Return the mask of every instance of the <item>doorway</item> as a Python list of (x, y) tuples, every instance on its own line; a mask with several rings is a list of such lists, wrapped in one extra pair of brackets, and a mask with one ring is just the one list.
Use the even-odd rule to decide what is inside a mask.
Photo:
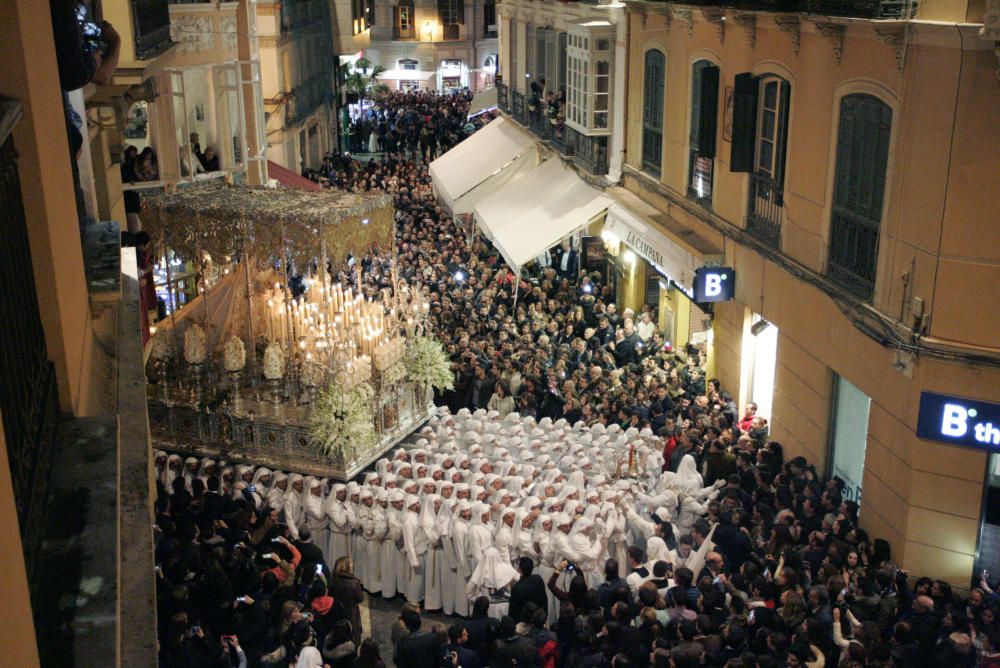
[(770, 423), (772, 418), (773, 397), (778, 337), (778, 329), (774, 324), (767, 321), (759, 314), (753, 312), (748, 329), (744, 332), (742, 350), (745, 379), (743, 385), (746, 389), (746, 403), (752, 402), (757, 405), (756, 415), (763, 417)]
[(867, 395), (851, 383), (838, 375), (835, 379), (835, 387), (832, 423), (830, 464), (829, 469), (833, 475), (841, 478), (845, 483), (843, 498), (860, 503), (871, 400)]

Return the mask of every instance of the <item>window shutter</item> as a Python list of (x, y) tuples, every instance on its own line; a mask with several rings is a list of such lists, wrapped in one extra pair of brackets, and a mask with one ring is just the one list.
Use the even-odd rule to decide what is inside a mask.
[(701, 81), (698, 138), (698, 155), (707, 158), (715, 158), (716, 140), (719, 75), (719, 68), (712, 66), (707, 66), (701, 69)]
[(753, 167), (757, 118), (758, 81), (751, 73), (742, 73), (735, 76), (734, 89), (730, 170), (736, 172), (750, 172)]
[(777, 169), (775, 180), (783, 191), (785, 173), (787, 150), (790, 91), (790, 84), (786, 81), (782, 81), (781, 86), (781, 106), (779, 122), (780, 139), (778, 144)]
[(456, 10), (457, 24), (464, 25), (465, 21), (465, 9), (464, 0), (456, 0)]

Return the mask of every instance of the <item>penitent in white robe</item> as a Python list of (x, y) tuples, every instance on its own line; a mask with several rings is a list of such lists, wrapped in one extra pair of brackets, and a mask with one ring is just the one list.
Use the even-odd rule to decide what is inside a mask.
[(329, 521), (329, 534), (327, 551), (324, 556), (332, 567), (340, 557), (349, 556), (349, 547), (348, 543), (350, 528), (349, 519), (345, 503), (336, 499), (337, 485), (328, 497), (325, 506), (325, 511)]
[(423, 600), (424, 591), (424, 558), (426, 551), (426, 543), (420, 530), (418, 514), (412, 511), (406, 511), (402, 524), (402, 535), (404, 546), (404, 594), (408, 602), (418, 603)]
[(455, 615), (468, 616), (470, 611), (469, 601), (466, 594), (466, 588), (468, 580), (472, 573), (472, 566), (469, 555), (469, 536), (470, 526), (467, 520), (457, 518), (452, 522), (451, 533), (452, 553), (454, 557), (455, 569), (452, 573), (452, 588), (454, 595), (453, 611)]
[(374, 594), (381, 591), (382, 584), (381, 577), (382, 569), (381, 554), (383, 539), (387, 530), (385, 511), (380, 507), (376, 506), (371, 508), (367, 518), (362, 521), (362, 533), (364, 540), (364, 557), (368, 564), (363, 585), (367, 591)]
[(392, 508), (388, 508), (386, 515), (386, 534), (380, 548), (381, 580), (381, 593), (384, 598), (392, 598), (397, 594), (398, 574), (397, 563), (399, 559), (398, 554), (397, 541), (401, 541), (401, 524), (400, 513)]

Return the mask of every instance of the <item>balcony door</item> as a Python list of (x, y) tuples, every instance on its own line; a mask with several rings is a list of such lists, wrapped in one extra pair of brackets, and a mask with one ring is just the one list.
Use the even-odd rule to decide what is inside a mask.
[(688, 195), (705, 204), (711, 204), (716, 142), (719, 78), (719, 68), (708, 60), (699, 60), (693, 64), (691, 85), (690, 142)]

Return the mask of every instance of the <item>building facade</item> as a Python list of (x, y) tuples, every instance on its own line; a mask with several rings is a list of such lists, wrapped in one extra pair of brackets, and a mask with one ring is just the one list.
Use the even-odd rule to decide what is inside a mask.
[(336, 62), (332, 29), (331, 7), (335, 5), (324, 0), (296, 0), (281, 2), (270, 0), (258, 0), (256, 4), (260, 54), (262, 91), (268, 159), (299, 173), (306, 167), (317, 169), (326, 153), (336, 146), (335, 106)]
[(367, 43), (362, 45), (364, 57), (385, 69), (378, 80), (392, 90), (411, 90), (415, 89), (449, 91), (464, 88), (477, 91), (494, 85), (498, 58), (498, 42), (497, 3), (493, 0), (400, 0), (396, 2), (375, 2), (367, 6), (364, 29), (369, 31)]
[[(978, 3), (791, 3), (788, 11), (773, 11), (774, 3), (750, 3), (737, 10), (716, 5), (633, 1), (628, 2), (628, 90), (623, 187), (649, 208), (652, 231), (675, 243), (704, 245), (722, 251), (716, 264), (736, 270), (733, 300), (710, 304), (710, 364), (723, 387), (738, 391), (740, 406), (755, 401), (788, 459), (798, 455), (846, 481), (847, 497), (860, 501), (862, 527), (891, 544), (893, 560), (909, 570), (968, 587), (978, 569), (997, 567), (996, 491), (999, 455), (917, 436), (918, 424), (935, 423), (929, 392), (964, 400), (996, 401), (1000, 395), (1000, 325), (984, 315), (1000, 308), (1000, 274), (1000, 247), (992, 193), (1000, 191), (1000, 92), (994, 43)], [(643, 256), (641, 243), (623, 241), (622, 248)], [(659, 275), (647, 264), (631, 281)]]

